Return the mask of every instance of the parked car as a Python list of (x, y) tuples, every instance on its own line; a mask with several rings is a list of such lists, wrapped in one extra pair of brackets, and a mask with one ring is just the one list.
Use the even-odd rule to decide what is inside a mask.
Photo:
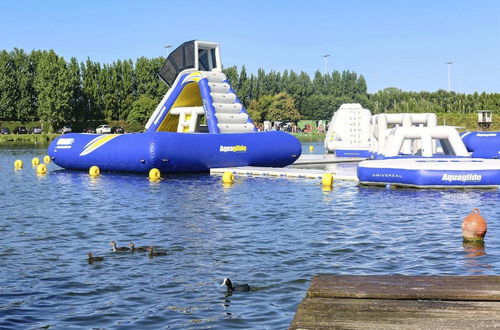
[(124, 129), (121, 127), (113, 127), (112, 130), (113, 133), (118, 134), (122, 134), (124, 133)]
[(42, 129), (39, 127), (35, 127), (31, 129), (31, 133), (34, 134), (40, 134), (42, 133)]
[(72, 129), (70, 125), (64, 125), (63, 127), (58, 130), (57, 129), (57, 133), (61, 134), (65, 134), (73, 132), (72, 131)]
[(85, 128), (83, 131), (83, 133), (96, 133), (96, 130), (94, 128), (88, 127), (89, 128)]
[(0, 134), (10, 134), (10, 132), (9, 128), (5, 127), (1, 128), (0, 129)]
[(15, 127), (15, 129), (13, 131), (14, 134), (28, 134), (28, 132), (26, 128), (27, 127), (21, 126), (17, 126), (19, 127)]
[(99, 125), (96, 129), (96, 133), (99, 134), (104, 134), (111, 133), (111, 127), (108, 125)]

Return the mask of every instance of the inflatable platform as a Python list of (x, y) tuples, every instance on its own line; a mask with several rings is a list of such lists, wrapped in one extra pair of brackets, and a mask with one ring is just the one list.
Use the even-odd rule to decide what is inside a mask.
[(364, 161), (359, 164), (357, 171), (358, 178), (361, 185), (379, 185), (384, 186), (388, 185), (417, 188), (495, 188), (500, 186), (500, 160), (486, 159), (460, 158), (438, 158), (434, 159), (414, 158), (398, 159), (374, 160)]
[(257, 132), (254, 124), (223, 73), (219, 47), (217, 43), (195, 40), (186, 42), (171, 52), (159, 73), (160, 77), (170, 88), (157, 107), (147, 123), (145, 132), (132, 134), (67, 134), (59, 137), (50, 144), (48, 152), (54, 163), (66, 169), (87, 170), (94, 165), (105, 171), (146, 172), (153, 168), (158, 168), (162, 173), (207, 171), (211, 168), (241, 166), (259, 166), (282, 167), (293, 163), (301, 154), (301, 143), (293, 136), (281, 131)]
[(389, 185), (420, 188), (441, 188), (445, 187), (466, 188), (492, 188), (500, 186), (500, 159), (487, 159), (471, 158), (464, 144), (455, 128), (447, 126), (436, 126), (434, 127), (399, 127), (392, 129), (387, 140), (387, 144), (383, 153), (379, 155), (377, 160), (368, 160), (360, 163), (357, 170), (358, 179), (362, 185)]

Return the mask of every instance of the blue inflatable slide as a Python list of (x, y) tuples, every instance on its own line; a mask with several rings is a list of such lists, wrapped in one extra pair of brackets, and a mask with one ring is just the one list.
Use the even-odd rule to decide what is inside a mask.
[(186, 42), (171, 52), (159, 73), (160, 77), (170, 88), (159, 104), (147, 123), (145, 132), (132, 134), (68, 134), (60, 136), (51, 143), (48, 150), (49, 155), (56, 164), (66, 169), (87, 170), (92, 166), (98, 166), (102, 171), (147, 172), (153, 168), (159, 169), (162, 173), (207, 171), (211, 168), (238, 166), (259, 166), (282, 167), (293, 163), (301, 154), (301, 143), (293, 136), (280, 131), (258, 132), (254, 124), (223, 73), (218, 43), (194, 40)]

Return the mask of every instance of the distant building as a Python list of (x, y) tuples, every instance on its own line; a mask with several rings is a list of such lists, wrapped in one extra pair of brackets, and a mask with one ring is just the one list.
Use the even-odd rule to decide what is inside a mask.
[(477, 111), (478, 117), (478, 127), (481, 129), (489, 129), (492, 123), (492, 115), (493, 111), (489, 110), (479, 110)]

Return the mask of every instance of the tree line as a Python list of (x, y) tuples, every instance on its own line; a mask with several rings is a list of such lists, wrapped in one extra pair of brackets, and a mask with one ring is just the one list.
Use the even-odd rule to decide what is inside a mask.
[[(156, 75), (165, 60), (162, 56), (150, 59), (143, 57), (136, 60), (118, 60), (110, 64), (103, 64), (89, 60), (79, 63), (74, 57), (67, 61), (52, 50), (47, 51), (35, 50), (29, 53), (17, 48), (9, 52), (5, 50), (0, 52), (0, 120), (25, 122), (44, 121), (55, 127), (64, 123), (123, 121), (139, 131), (169, 88)], [(248, 74), (244, 65), (239, 69), (234, 66), (223, 69), (229, 82), (255, 122), (282, 120), (294, 121), (302, 119), (329, 119), (342, 103), (359, 103), (374, 113), (389, 112), (411, 112), (466, 113), (481, 109), (497, 111), (500, 107), (500, 93), (464, 94), (439, 90), (435, 92), (408, 92), (395, 88), (387, 88), (372, 94), (368, 93), (365, 78), (361, 75), (350, 71), (323, 73), (316, 71), (313, 77), (306, 73), (287, 70), (283, 72), (258, 70), (256, 74)]]

